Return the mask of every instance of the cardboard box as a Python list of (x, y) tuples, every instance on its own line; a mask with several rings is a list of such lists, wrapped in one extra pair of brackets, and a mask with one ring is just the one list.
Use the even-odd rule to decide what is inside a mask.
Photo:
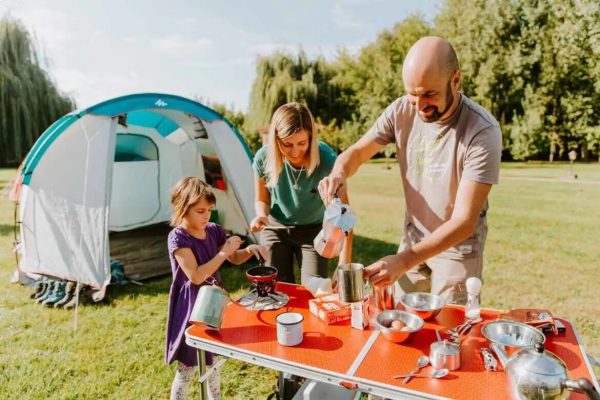
[(309, 308), (310, 312), (328, 324), (331, 324), (351, 319), (351, 311), (350, 304), (347, 304), (340, 301), (337, 294), (327, 296), (309, 300)]

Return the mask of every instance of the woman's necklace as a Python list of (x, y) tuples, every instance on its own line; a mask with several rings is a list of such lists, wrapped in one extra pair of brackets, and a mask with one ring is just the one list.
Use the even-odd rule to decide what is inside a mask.
[(296, 177), (294, 173), (294, 169), (288, 160), (288, 164), (290, 168), (290, 174), (292, 175), (293, 183), (293, 189), (297, 191), (299, 187), (298, 184), (298, 182), (303, 171), (303, 165), (301, 168), (298, 175)]

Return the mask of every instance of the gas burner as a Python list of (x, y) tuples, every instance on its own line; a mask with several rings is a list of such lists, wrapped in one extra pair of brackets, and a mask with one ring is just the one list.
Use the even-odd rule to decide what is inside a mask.
[(256, 282), (252, 284), (250, 290), (252, 291), (256, 291), (259, 297), (265, 297), (269, 295), (270, 294), (275, 293), (275, 281), (268, 281), (264, 282)]
[(243, 296), (239, 301), (240, 305), (250, 310), (276, 310), (286, 305), (289, 299), (289, 298), (286, 294), (274, 291), (266, 293), (266, 295), (261, 295), (255, 287), (250, 292)]

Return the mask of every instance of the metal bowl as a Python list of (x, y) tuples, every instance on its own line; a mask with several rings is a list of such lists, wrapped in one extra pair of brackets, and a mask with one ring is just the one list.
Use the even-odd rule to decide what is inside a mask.
[(407, 311), (417, 315), (425, 320), (432, 318), (439, 314), (439, 313), (446, 303), (442, 297), (433, 294), (422, 292), (414, 292), (405, 294), (400, 297), (400, 302)]
[(523, 323), (512, 321), (499, 320), (490, 322), (483, 326), (481, 330), (482, 335), (488, 340), (493, 343), (497, 343), (514, 349), (529, 347), (533, 347), (537, 343), (543, 344), (546, 339), (543, 333), (533, 327)]
[[(416, 315), (404, 311), (394, 310), (386, 310), (376, 315), (375, 320), (375, 324), (387, 340), (396, 343), (402, 343), (406, 341), (416, 332), (422, 329), (424, 325), (423, 319)], [(405, 324), (409, 329), (404, 331), (395, 330), (390, 328), (391, 325), (394, 320), (398, 320)]]

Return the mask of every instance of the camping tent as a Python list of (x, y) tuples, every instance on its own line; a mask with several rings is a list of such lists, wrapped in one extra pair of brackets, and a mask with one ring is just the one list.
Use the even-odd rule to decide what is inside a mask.
[[(219, 223), (234, 234), (249, 235), (249, 222), (253, 217), (254, 186), (251, 166), (252, 156), (243, 138), (234, 126), (217, 112), (199, 103), (177, 96), (162, 94), (136, 94), (113, 99), (64, 116), (48, 128), (35, 143), (25, 160), (21, 170), (22, 187), (19, 196), (20, 236), (20, 272), (46, 275), (79, 282), (102, 290), (110, 283), (110, 253), (109, 232), (121, 232), (168, 221), (170, 216), (170, 188), (183, 176), (195, 176), (210, 183), (215, 190)], [(166, 236), (159, 245), (166, 247)]]

